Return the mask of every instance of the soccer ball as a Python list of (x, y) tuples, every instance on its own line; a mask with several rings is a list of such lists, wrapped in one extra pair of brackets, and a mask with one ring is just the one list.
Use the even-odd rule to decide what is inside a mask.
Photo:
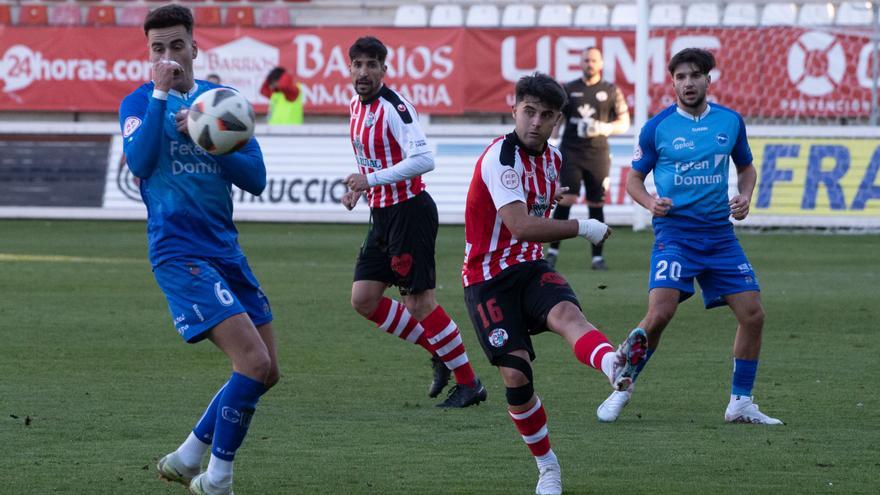
[(187, 128), (190, 136), (195, 143), (209, 153), (215, 155), (221, 155), (231, 153), (243, 147), (254, 134), (255, 124), (255, 116), (253, 108), (247, 100), (236, 91), (226, 88), (215, 88), (199, 95), (190, 107), (187, 119)]

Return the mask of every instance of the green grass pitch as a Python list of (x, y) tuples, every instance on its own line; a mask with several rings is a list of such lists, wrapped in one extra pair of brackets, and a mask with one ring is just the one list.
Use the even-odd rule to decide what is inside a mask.
[[(559, 456), (567, 494), (631, 493), (674, 494), (876, 493), (880, 484), (880, 365), (877, 322), (880, 287), (879, 237), (744, 233), (739, 235), (762, 284), (767, 321), (755, 395), (761, 409), (788, 422), (783, 428), (724, 424), (723, 415), (729, 392), (735, 320), (727, 309), (704, 310), (697, 297), (683, 304), (641, 379), (634, 399), (616, 424), (598, 424), (594, 410), (610, 391), (604, 376), (579, 364), (561, 339), (549, 333), (537, 337), (536, 388), (547, 408), (552, 446)], [(431, 372), (425, 351), (378, 331), (348, 306), (353, 260), (367, 228), (362, 225), (241, 224), (241, 243), (273, 304), (283, 377), (279, 385), (263, 398), (236, 463), (236, 494), (532, 494), (537, 473), (533, 460), (506, 414), (502, 383), (481, 352), (464, 309), (459, 274), (463, 250), (463, 228), (441, 227), (438, 243), (438, 299), (459, 324), (473, 364), (489, 390), (489, 402), (467, 410), (441, 411), (425, 395)], [(180, 443), (230, 369), (225, 359), (209, 342), (189, 347), (175, 334), (162, 294), (156, 286), (146, 259), (145, 227), (142, 222), (0, 221), (0, 492), (7, 494), (184, 494), (184, 488), (156, 480), (155, 461)], [(583, 239), (564, 242), (559, 267), (577, 291), (588, 318), (617, 343), (644, 314), (651, 235), (619, 228), (606, 246), (609, 273), (586, 270), (588, 249)]]

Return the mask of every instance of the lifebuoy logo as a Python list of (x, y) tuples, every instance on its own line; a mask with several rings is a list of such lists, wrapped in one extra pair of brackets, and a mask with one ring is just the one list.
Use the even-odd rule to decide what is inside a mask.
[[(845, 55), (841, 43), (831, 34), (812, 30), (801, 35), (789, 49), (787, 60), (787, 66), (789, 78), (799, 91), (805, 95), (817, 97), (830, 94), (842, 80), (846, 67)], [(819, 63), (809, 64), (812, 57), (820, 57), (812, 60)], [(811, 72), (810, 68), (819, 69)]]
[(25, 45), (17, 44), (8, 48), (0, 61), (0, 78), (3, 82), (3, 91), (8, 93), (26, 88), (36, 81), (146, 81), (150, 78), (151, 66), (147, 60), (134, 59), (109, 61), (103, 59), (61, 58), (53, 59), (45, 58), (42, 52), (36, 51)]

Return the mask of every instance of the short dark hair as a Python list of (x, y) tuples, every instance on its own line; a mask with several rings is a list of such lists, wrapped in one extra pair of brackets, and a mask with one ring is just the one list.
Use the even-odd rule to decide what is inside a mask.
[(188, 34), (192, 35), (194, 23), (194, 19), (191, 11), (189, 8), (176, 4), (170, 4), (158, 8), (149, 12), (144, 21), (143, 28), (146, 36), (151, 29), (158, 29), (172, 27), (180, 25), (184, 26)]
[(358, 38), (351, 46), (349, 49), (349, 59), (352, 60), (358, 56), (365, 55), (372, 58), (376, 58), (380, 63), (384, 64), (387, 56), (388, 51), (385, 45), (377, 38), (370, 36)]
[(670, 75), (674, 75), (675, 68), (682, 64), (693, 64), (702, 74), (708, 74), (716, 65), (715, 56), (707, 50), (698, 48), (685, 48), (674, 55), (667, 66)]
[(283, 75), (285, 74), (286, 70), (281, 67), (274, 67), (269, 73), (266, 78), (266, 84), (272, 84), (280, 80)]
[(527, 94), (528, 95), (535, 97), (555, 109), (560, 110), (564, 107), (567, 101), (566, 92), (556, 80), (549, 76), (539, 72), (534, 73), (520, 78), (515, 87), (516, 99), (516, 103), (521, 102)]

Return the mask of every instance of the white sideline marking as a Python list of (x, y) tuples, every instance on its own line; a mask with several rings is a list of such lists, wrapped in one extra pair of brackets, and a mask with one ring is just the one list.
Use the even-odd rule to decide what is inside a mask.
[(64, 256), (62, 255), (36, 255), (24, 254), (0, 253), (0, 262), (38, 262), (61, 263), (86, 263), (109, 264), (125, 264), (136, 263), (141, 264), (146, 263), (146, 259), (118, 258), (90, 257)]

